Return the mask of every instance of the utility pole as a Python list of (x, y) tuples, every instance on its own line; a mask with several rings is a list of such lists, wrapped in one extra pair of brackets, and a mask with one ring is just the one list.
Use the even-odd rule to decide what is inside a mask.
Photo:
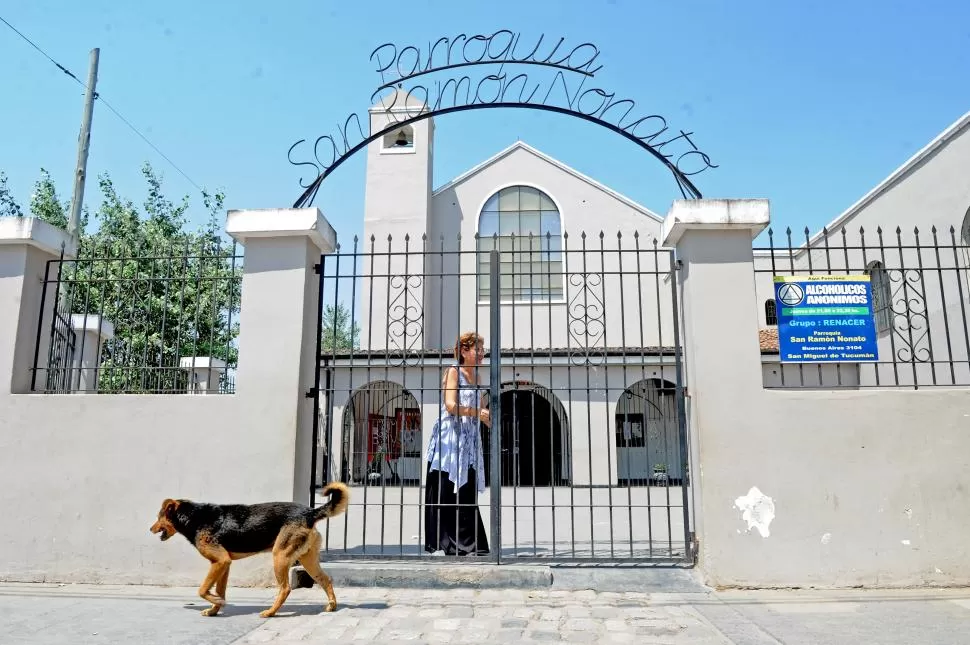
[(78, 227), (83, 202), (86, 174), (86, 170), (90, 139), (90, 135), (94, 101), (96, 97), (96, 87), (99, 57), (99, 47), (91, 50), (84, 109), (78, 144), (78, 155), (71, 211), (67, 231), (72, 241), (76, 241), (78, 236)]

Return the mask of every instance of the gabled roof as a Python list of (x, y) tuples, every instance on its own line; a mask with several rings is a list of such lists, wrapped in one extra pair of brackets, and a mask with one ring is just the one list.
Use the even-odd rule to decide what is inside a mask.
[(419, 113), (423, 110), (413, 110), (413, 108), (427, 108), (426, 103), (408, 92), (399, 88), (389, 88), (389, 91), (384, 95), (378, 98), (368, 111), (374, 112), (395, 111), (403, 110), (409, 107), (415, 115)]
[(462, 183), (487, 168), (497, 163), (517, 150), (524, 150), (544, 161), (555, 166), (570, 175), (611, 196), (637, 211), (660, 222), (664, 219), (642, 205), (602, 184), (565, 164), (521, 141), (517, 141), (505, 149), (468, 170), (435, 190), (432, 196), (436, 196), (441, 193)]
[(909, 159), (875, 187), (828, 224), (817, 232), (809, 240), (798, 247), (801, 252), (810, 247), (814, 247), (821, 239), (823, 235), (822, 230), (826, 229), (830, 232), (839, 229), (863, 209), (903, 179), (925, 161), (931, 158), (942, 148), (970, 126), (970, 112), (967, 112)]

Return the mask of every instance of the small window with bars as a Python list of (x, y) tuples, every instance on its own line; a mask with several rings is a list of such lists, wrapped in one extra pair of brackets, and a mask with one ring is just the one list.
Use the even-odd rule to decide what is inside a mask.
[(891, 324), (891, 289), (884, 265), (878, 261), (874, 261), (868, 264), (866, 272), (870, 277), (870, 282), (872, 297), (872, 304), (877, 333), (881, 334), (889, 331)]
[(764, 304), (766, 326), (777, 326), (778, 322), (776, 305), (776, 301), (773, 299), (767, 299)]

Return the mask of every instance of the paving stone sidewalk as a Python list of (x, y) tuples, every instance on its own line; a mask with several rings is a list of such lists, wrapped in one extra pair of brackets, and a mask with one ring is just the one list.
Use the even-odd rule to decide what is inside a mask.
[[(345, 643), (497, 643), (540, 642), (571, 643), (695, 643), (699, 645), (730, 643), (691, 608), (680, 603), (664, 603), (661, 594), (629, 593), (598, 593), (591, 591), (571, 591), (473, 590), (467, 589), (415, 591), (415, 590), (357, 589), (342, 591), (342, 609), (334, 613), (302, 617), (298, 620), (270, 620), (239, 640), (239, 644), (308, 642)], [(299, 602), (319, 601), (320, 594), (299, 589)]]
[[(642, 587), (636, 591), (615, 592), (556, 589), (537, 591), (493, 589), (428, 589), (337, 587), (338, 611), (323, 614), (324, 593), (319, 588), (294, 590), (281, 612), (272, 619), (260, 619), (259, 612), (271, 605), (275, 590), (229, 588), (229, 604), (217, 618), (203, 618), (199, 612), (209, 605), (197, 597), (195, 588), (0, 583), (0, 642), (4, 645), (101, 645), (105, 644), (226, 645), (317, 643), (483, 643), (499, 645), (499, 639), (511, 636), (511, 642), (568, 643), (638, 643), (718, 645), (839, 645), (847, 643), (970, 645), (970, 589), (932, 589), (855, 591), (714, 591), (686, 581), (665, 579), (659, 572), (636, 572), (632, 579), (611, 581), (614, 587)], [(608, 582), (601, 576), (592, 576), (594, 584)]]

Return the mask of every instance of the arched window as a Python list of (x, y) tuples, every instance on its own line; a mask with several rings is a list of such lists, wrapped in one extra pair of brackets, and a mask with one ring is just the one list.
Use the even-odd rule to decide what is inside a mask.
[(767, 299), (764, 304), (766, 326), (775, 326), (778, 324), (776, 302), (774, 299)]
[(970, 295), (970, 209), (968, 209), (961, 226), (960, 233), (960, 240), (959, 244), (962, 245), (961, 253), (964, 259), (964, 275), (966, 282), (966, 293)]
[(684, 461), (680, 449), (676, 386), (668, 380), (659, 378), (648, 378), (637, 382), (626, 388), (616, 401), (615, 416), (615, 443), (617, 450), (617, 479), (620, 486), (682, 485), (686, 474), (683, 469)]
[(400, 384), (392, 381), (374, 381), (355, 390), (342, 411), (342, 437), (339, 457), (340, 479), (345, 483), (397, 486), (418, 486), (421, 478), (421, 450), (423, 441), (420, 406), (415, 396)]
[(968, 209), (963, 220), (961, 227), (961, 244), (970, 246), (970, 209)]
[(489, 300), (489, 252), (497, 247), (500, 253), (500, 300), (505, 301), (546, 301), (563, 299), (561, 218), (558, 209), (549, 196), (535, 188), (524, 186), (512, 186), (498, 191), (487, 200), (481, 212), (478, 224), (479, 300)]
[(867, 265), (866, 273), (870, 276), (873, 310), (877, 333), (882, 333), (888, 331), (891, 325), (891, 293), (889, 281), (883, 263), (874, 260)]

